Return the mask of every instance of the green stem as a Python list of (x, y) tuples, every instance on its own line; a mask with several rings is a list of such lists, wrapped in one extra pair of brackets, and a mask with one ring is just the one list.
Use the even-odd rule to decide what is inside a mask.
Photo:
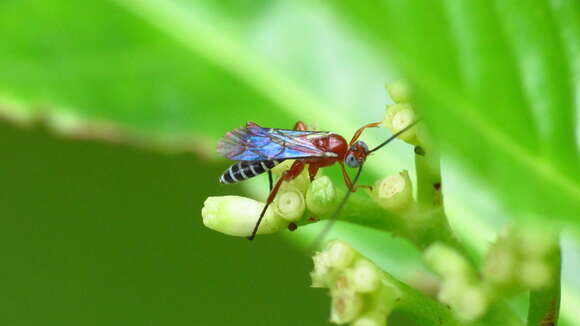
[(558, 324), (558, 320), (560, 307), (561, 273), (561, 250), (559, 245), (558, 248), (550, 257), (550, 264), (552, 268), (553, 278), (550, 286), (540, 290), (535, 290), (530, 292), (528, 318), (527, 326), (555, 326)]
[[(428, 214), (432, 217), (428, 223), (414, 224), (409, 224), (409, 236), (423, 238), (419, 242), (427, 246), (437, 241), (450, 246), (457, 250), (465, 256), (469, 257), (468, 252), (455, 236), (450, 227), (443, 206), (442, 183), (440, 168), (440, 163), (439, 152), (428, 147), (427, 151), (424, 147), (418, 146), (415, 149), (415, 160), (417, 183), (417, 203), (422, 216)], [(421, 229), (418, 231), (416, 225), (419, 225)]]
[(417, 180), (417, 200), (420, 207), (425, 208), (434, 208), (442, 206), (441, 180), (439, 155), (433, 150), (424, 151), (426, 149), (418, 145), (415, 149), (415, 160)]
[[(386, 279), (385, 283), (395, 287), (399, 290), (400, 295), (395, 300), (395, 309), (413, 317), (418, 325), (458, 326), (467, 324), (459, 320), (449, 307), (443, 304), (397, 280), (387, 273), (384, 273)], [(470, 325), (484, 325), (480, 323), (474, 323)]]

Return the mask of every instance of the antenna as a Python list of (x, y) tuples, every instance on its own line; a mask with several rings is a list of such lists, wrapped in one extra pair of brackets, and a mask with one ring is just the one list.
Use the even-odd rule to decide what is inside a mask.
[(394, 134), (385, 141), (373, 149), (368, 152), (367, 154), (369, 154), (378, 150), (383, 147), (402, 134), (414, 126), (422, 120), (420, 119), (418, 119), (411, 123), (401, 130)]

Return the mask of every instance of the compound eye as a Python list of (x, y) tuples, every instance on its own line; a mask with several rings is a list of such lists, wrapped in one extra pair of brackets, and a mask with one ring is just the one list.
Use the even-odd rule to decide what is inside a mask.
[(369, 151), (368, 146), (365, 142), (361, 141), (358, 141), (357, 144), (358, 145), (363, 148), (365, 153), (367, 153)]
[(345, 162), (349, 167), (354, 168), (358, 167), (359, 166), (359, 162), (353, 154), (354, 153), (349, 153), (346, 158), (345, 161)]

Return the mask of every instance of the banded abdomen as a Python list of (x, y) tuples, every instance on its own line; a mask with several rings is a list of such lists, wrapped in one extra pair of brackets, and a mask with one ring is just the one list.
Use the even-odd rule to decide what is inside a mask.
[(229, 167), (222, 175), (219, 179), (220, 183), (225, 184), (229, 184), (239, 182), (253, 177), (268, 171), (283, 161), (284, 160), (267, 160), (263, 161), (242, 161), (235, 164)]

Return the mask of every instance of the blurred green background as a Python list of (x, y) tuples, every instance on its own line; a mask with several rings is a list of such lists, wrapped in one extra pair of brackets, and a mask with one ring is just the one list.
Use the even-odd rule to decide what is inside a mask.
[(136, 150), (123, 146), (57, 139), (38, 129), (24, 131), (2, 124), (0, 128), (0, 146), (3, 158), (0, 164), (2, 215), (0, 242), (2, 250), (2, 276), (0, 300), (0, 325), (297, 325), (322, 325), (327, 318), (328, 300), (325, 292), (308, 289), (311, 261), (277, 236), (262, 237), (253, 242), (221, 235), (202, 226), (199, 210), (207, 194), (223, 194), (240, 191), (239, 187), (219, 187), (215, 181), (224, 166), (209, 163), (188, 155), (164, 155)]
[[(0, 208), (0, 242), (3, 280), (0, 284), (0, 325), (70, 325), (85, 324), (128, 325), (326, 324), (329, 298), (323, 291), (308, 289), (311, 260), (302, 248), (319, 233), (316, 226), (251, 242), (225, 236), (202, 227), (200, 209), (206, 196), (229, 194), (265, 195), (266, 182), (259, 178), (239, 186), (219, 186), (216, 179), (228, 163), (216, 158), (215, 143), (225, 132), (252, 120), (271, 127), (289, 127), (298, 120), (348, 136), (362, 124), (383, 119), (385, 104), (390, 103), (383, 84), (404, 77), (413, 82), (416, 102), (435, 138), (446, 150), (443, 167), (447, 211), (453, 228), (478, 261), (500, 227), (512, 221), (564, 226), (564, 272), (562, 314), (569, 324), (580, 324), (580, 282), (577, 274), (580, 197), (579, 143), (580, 3), (572, 0), (528, 1), (389, 1), (370, 2), (132, 0), (82, 1), (54, 0), (1, 0), (0, 5), (0, 151)], [(418, 251), (404, 241), (359, 227), (338, 224), (332, 235), (346, 239), (388, 271), (406, 282), (422, 269)], [(363, 183), (412, 167), (412, 151), (398, 141), (367, 162)], [(376, 144), (387, 136), (385, 129), (364, 134), (368, 144)], [(324, 172), (336, 177), (336, 168)]]

